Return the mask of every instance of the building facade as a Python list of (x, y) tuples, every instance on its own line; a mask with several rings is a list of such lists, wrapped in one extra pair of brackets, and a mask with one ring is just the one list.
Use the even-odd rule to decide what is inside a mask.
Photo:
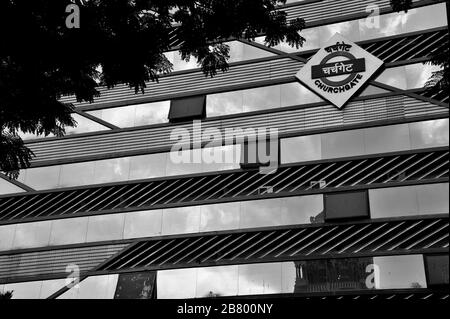
[[(307, 27), (301, 34), (308, 40), (300, 50), (284, 44), (271, 48), (265, 46), (261, 37), (254, 42), (230, 41), (231, 55), (230, 70), (211, 78), (205, 77), (194, 61), (182, 61), (176, 51), (166, 53), (174, 65), (174, 72), (149, 85), (144, 94), (136, 94), (126, 86), (100, 90), (102, 95), (92, 103), (76, 103), (71, 96), (63, 100), (75, 103), (78, 126), (62, 138), (23, 136), (36, 155), (31, 167), (22, 171), (17, 182), (0, 175), (0, 291), (13, 291), (13, 298), (193, 298), (239, 296), (253, 298), (262, 296), (352, 298), (448, 298), (449, 130), (448, 93), (425, 88), (425, 83), (438, 68), (429, 64), (430, 55), (448, 46), (448, 7), (445, 1), (415, 0), (413, 9), (405, 13), (392, 12), (388, 1), (324, 0), (289, 1), (285, 8), (289, 18), (304, 17)], [(296, 75), (336, 32), (382, 61), (383, 65), (341, 109), (297, 80)], [(269, 173), (262, 170), (262, 164), (248, 165), (242, 154), (250, 154), (250, 143), (227, 138), (226, 129), (261, 129), (276, 129), (276, 168)], [(173, 157), (174, 135), (189, 135), (189, 148), (183, 148), (183, 162)], [(218, 134), (223, 145), (210, 146), (210, 134)], [(212, 150), (219, 161), (205, 161)]]

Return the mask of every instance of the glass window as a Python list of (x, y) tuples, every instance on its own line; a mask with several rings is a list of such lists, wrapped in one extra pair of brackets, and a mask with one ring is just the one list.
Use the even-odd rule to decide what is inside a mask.
[(395, 217), (413, 215), (418, 215), (419, 211), (417, 195), (415, 186), (408, 186), (404, 187), (395, 187), (391, 188), (369, 189), (369, 198), (371, 217), (376, 218)]
[(432, 214), (449, 213), (449, 183), (441, 183), (443, 184), (420, 185), (416, 186), (418, 200), (419, 214)]
[(211, 94), (207, 95), (206, 100), (206, 109), (207, 117), (221, 116), (240, 113), (244, 113), (243, 102), (243, 90), (235, 91), (215, 94)]
[(16, 193), (25, 192), (25, 190), (7, 181), (0, 177), (0, 195), (5, 194), (11, 194)]
[(281, 201), (281, 210), (282, 224), (285, 225), (304, 224), (315, 223), (320, 223), (324, 221), (323, 206), (323, 195), (321, 194), (319, 195), (301, 196), (282, 198)]
[(6, 284), (4, 288), (5, 291), (13, 291), (12, 295), (12, 299), (38, 299), (40, 296), (41, 287), (42, 285), (42, 281), (33, 281), (31, 282), (26, 282)]
[(323, 158), (334, 158), (352, 156), (362, 155), (365, 153), (364, 140), (364, 130), (359, 130), (342, 131), (324, 134), (321, 135), (321, 139), (322, 153)]
[(60, 180), (59, 187), (65, 187), (87, 185), (96, 183), (95, 176), (95, 162), (91, 162), (85, 162), (70, 164), (61, 165), (61, 176)]
[(240, 228), (249, 228), (281, 225), (282, 222), (281, 217), (281, 199), (268, 199), (266, 200), (250, 201), (241, 203), (241, 213)]
[(158, 102), (144, 104), (136, 105), (135, 117), (135, 121), (134, 126), (139, 126), (153, 124), (164, 123), (168, 123), (168, 117), (170, 106), (170, 101), (162, 101)]
[(85, 117), (78, 114), (72, 114), (73, 119), (77, 122), (76, 127), (70, 127), (68, 125), (65, 129), (66, 131), (66, 135), (69, 135), (81, 133), (95, 132), (98, 131), (108, 130), (110, 129), (106, 127)]
[(196, 297), (200, 298), (205, 297), (233, 296), (238, 294), (238, 266), (224, 266), (222, 267), (213, 267), (199, 268), (197, 271), (197, 276)]
[(383, 71), (374, 81), (378, 82), (394, 87), (405, 90), (408, 89), (408, 86), (406, 78), (406, 70), (405, 66), (400, 66), (398, 67), (388, 68)]
[(404, 27), (404, 32), (414, 32), (416, 31), (434, 28), (440, 26), (447, 26), (446, 9), (445, 3), (446, 2), (414, 9), (408, 11), (407, 15), (407, 19), (403, 19)]
[(248, 60), (262, 58), (276, 55), (265, 50), (260, 49), (251, 45), (246, 44), (239, 41), (233, 41), (224, 43), (230, 46), (230, 53), (229, 51), (230, 58), (228, 62), (230, 63)]
[(157, 299), (180, 299), (193, 298), (196, 296), (197, 268), (191, 268), (189, 269), (182, 269), (168, 270), (158, 271), (157, 276)]
[(202, 162), (201, 157), (202, 149), (194, 149), (192, 150), (181, 150), (177, 152), (173, 151), (168, 154), (166, 166), (166, 175), (169, 176), (179, 175), (192, 174), (202, 172)]
[(240, 205), (239, 201), (234, 203), (230, 203), (211, 205), (205, 205), (200, 207), (201, 212), (200, 225), (200, 231), (215, 231), (233, 229), (239, 229), (240, 213)]
[(449, 146), (449, 119), (438, 119), (440, 120), (435, 120), (412, 123), (409, 124), (411, 139), (412, 148), (417, 149), (430, 147)]
[(320, 27), (320, 34), (321, 46), (323, 46), (336, 34), (334, 33), (339, 33), (346, 38), (353, 42), (357, 42), (361, 40), (360, 32), (359, 27), (359, 20), (353, 20), (349, 21), (327, 25)]
[(409, 128), (407, 124), (402, 124), (398, 125), (395, 125), (371, 128), (365, 129), (365, 140), (366, 154), (382, 153), (387, 152), (406, 150), (412, 149), (411, 148), (409, 133)]
[(188, 269), (170, 270), (159, 271), (157, 277), (158, 299), (164, 299), (171, 298), (176, 299), (226, 296), (289, 293), (312, 293), (374, 289), (411, 289), (427, 287), (425, 276), (424, 264), (422, 255), (407, 255), (401, 256), (373, 257), (312, 260), (277, 263), (269, 263)]
[(303, 136), (290, 138), (286, 138), (281, 140), (281, 164), (290, 163), (318, 160), (322, 159), (321, 148), (321, 135), (311, 135), (309, 136)]
[(50, 245), (62, 245), (71, 244), (82, 243), (86, 241), (86, 237), (88, 222), (88, 218), (84, 217), (79, 218), (61, 219), (52, 221), (51, 233), (50, 240)]
[(297, 279), (297, 270), (294, 262), (284, 262), (282, 263), (281, 264), (282, 268), (281, 273), (282, 271), (282, 293), (294, 293), (296, 281)]
[[(396, 289), (419, 288), (427, 288), (424, 266), (423, 257), (422, 255), (409, 255), (407, 256), (398, 256), (378, 257), (374, 257), (374, 264), (378, 266), (379, 271), (375, 270), (375, 289)], [(379, 273), (379, 280), (377, 280), (377, 273)]]
[(115, 291), (117, 285), (118, 275), (102, 275), (100, 276), (95, 276), (89, 277), (79, 283), (77, 288), (76, 285), (56, 299), (113, 299)]
[(61, 289), (65, 286), (66, 286), (66, 278), (63, 279), (47, 280), (42, 281), (42, 284), (40, 292), (40, 299), (44, 299), (47, 298)]
[(37, 190), (57, 188), (59, 184), (60, 166), (52, 166), (32, 168), (26, 169), (25, 184)]
[[(225, 145), (227, 146), (213, 147), (207, 147), (202, 149), (202, 172), (214, 172), (227, 170), (238, 169), (240, 168), (240, 160), (241, 156), (240, 149), (241, 151), (240, 145)], [(211, 159), (211, 162), (208, 162), (208, 159)], [(216, 158), (219, 159), (221, 160), (216, 160)]]
[(304, 104), (323, 102), (324, 101), (320, 97), (304, 86), (299, 83), (296, 82), (280, 85), (281, 91), (281, 107), (292, 106)]
[(407, 82), (407, 88), (410, 89), (423, 88), (434, 72), (441, 70), (440, 66), (436, 66), (426, 63), (427, 64), (419, 63), (405, 66), (405, 71)]
[(17, 224), (13, 246), (13, 249), (18, 249), (39, 247), (43, 247), (49, 245), (51, 221), (45, 221), (43, 222), (25, 223), (21, 224)]
[(276, 86), (270, 86), (244, 90), (243, 97), (243, 108), (244, 112), (248, 112), (269, 109), (276, 108), (281, 106), (281, 90), (280, 86), (274, 85)]
[(154, 210), (152, 211), (134, 212), (125, 214), (124, 238), (135, 238), (151, 236), (161, 235), (162, 221), (162, 210)]
[[(367, 40), (390, 36), (394, 35), (398, 35), (406, 32), (404, 26), (405, 21), (408, 19), (408, 14), (402, 11), (397, 13), (391, 14), (384, 14), (376, 16), (377, 20), (376, 21), (372, 18), (359, 19), (359, 28), (362, 41), (363, 40)], [(378, 21), (379, 25), (374, 24)]]
[(163, 211), (162, 234), (165, 235), (185, 233), (190, 233), (199, 232), (200, 222), (200, 207), (182, 207), (180, 208), (176, 208), (165, 210)]
[(124, 214), (116, 214), (112, 215), (105, 215), (93, 216), (89, 217), (88, 225), (87, 238), (88, 242), (100, 241), (113, 240), (123, 239), (124, 223)]
[(118, 158), (105, 160), (95, 161), (94, 176), (95, 183), (103, 183), (114, 182), (129, 180), (130, 161), (130, 157), (124, 157)]
[(158, 153), (156, 154), (151, 154), (147, 155), (135, 156), (130, 158), (130, 169), (129, 176), (130, 180), (135, 180), (166, 176), (166, 165), (168, 158), (168, 153)]
[(170, 52), (163, 53), (169, 61), (173, 64), (173, 71), (180, 71), (198, 68), (199, 66), (197, 63), (197, 59), (193, 57), (190, 58), (189, 61), (183, 60), (179, 51), (170, 51)]
[(99, 118), (116, 126), (121, 127), (133, 127), (135, 122), (135, 108), (134, 104), (129, 106), (120, 107), (90, 111), (88, 113)]
[(238, 295), (277, 294), (282, 293), (282, 263), (269, 263), (265, 264), (238, 265), (239, 279)]
[(6, 250), (10, 250), (12, 248), (14, 237), (16, 225), (3, 225), (5, 226), (0, 226), (0, 251)]

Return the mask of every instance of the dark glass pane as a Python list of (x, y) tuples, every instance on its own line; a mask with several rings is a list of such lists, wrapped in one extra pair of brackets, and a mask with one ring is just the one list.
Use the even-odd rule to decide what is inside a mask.
[(115, 293), (114, 299), (156, 299), (156, 272), (144, 272), (142, 273), (129, 273), (119, 274), (119, 276)]

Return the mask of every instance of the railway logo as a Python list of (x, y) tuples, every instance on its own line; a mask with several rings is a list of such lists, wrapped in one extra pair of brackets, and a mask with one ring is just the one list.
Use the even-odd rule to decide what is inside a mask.
[(329, 101), (340, 109), (353, 97), (376, 72), (383, 64), (383, 62), (371, 54), (338, 33), (336, 33), (328, 42), (325, 47), (319, 50), (301, 70), (295, 75), (299, 80), (318, 94)]

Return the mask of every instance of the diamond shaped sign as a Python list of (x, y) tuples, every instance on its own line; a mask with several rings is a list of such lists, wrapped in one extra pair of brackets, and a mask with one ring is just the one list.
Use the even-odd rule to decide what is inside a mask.
[(329, 101), (340, 109), (347, 103), (350, 99), (374, 74), (383, 64), (383, 61), (377, 58), (351, 41), (345, 38), (337, 32), (327, 43), (324, 47), (320, 49), (296, 75), (300, 81), (318, 94)]

